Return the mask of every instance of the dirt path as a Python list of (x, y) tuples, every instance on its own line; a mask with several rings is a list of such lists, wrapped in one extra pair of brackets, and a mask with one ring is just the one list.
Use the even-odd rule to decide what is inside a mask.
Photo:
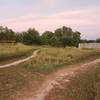
[[(48, 78), (42, 85), (39, 90), (36, 91), (33, 97), (27, 99), (30, 100), (46, 100), (44, 99), (46, 95), (47, 97), (47, 95), (54, 87), (55, 86), (57, 85), (60, 86), (59, 81), (64, 81), (68, 82), (71, 80), (65, 79), (63, 78), (67, 76), (70, 77), (72, 76), (73, 78), (75, 76), (75, 72), (81, 69), (82, 70), (84, 70), (88, 68), (88, 66), (95, 65), (96, 63), (100, 63), (100, 59), (97, 59), (97, 60), (89, 62), (89, 63), (74, 65), (70, 66), (67, 68), (63, 68), (63, 69), (58, 71), (52, 75), (51, 74), (49, 78), (48, 76)], [(27, 100), (26, 98), (25, 100)]]
[(38, 50), (37, 50), (35, 51), (34, 51), (32, 55), (24, 59), (19, 60), (11, 63), (10, 64), (2, 65), (1, 64), (0, 68), (3, 68), (13, 66), (24, 62), (27, 61), (32, 58), (36, 57)]

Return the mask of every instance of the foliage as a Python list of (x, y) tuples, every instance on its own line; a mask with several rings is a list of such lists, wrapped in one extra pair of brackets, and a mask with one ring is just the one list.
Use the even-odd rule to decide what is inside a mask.
[(52, 38), (54, 34), (53, 33), (49, 31), (46, 31), (42, 34), (41, 39), (41, 43), (44, 45), (48, 45), (49, 43), (49, 46), (52, 42)]
[(35, 29), (31, 29), (30, 27), (30, 30), (29, 28), (27, 32), (23, 32), (23, 43), (26, 44), (39, 44), (40, 42), (39, 38), (39, 34)]
[(77, 48), (79, 41), (80, 43), (80, 34), (82, 33), (78, 32), (73, 32), (71, 28), (63, 26), (64, 27), (56, 29), (54, 33), (49, 31), (46, 31), (40, 36), (39, 32), (33, 28), (34, 29), (30, 28), (26, 31), (18, 33), (16, 33), (10, 29), (9, 30), (6, 26), (4, 29), (1, 25), (0, 30), (0, 41), (7, 41), (7, 40), (11, 41), (15, 40), (14, 41), (23, 43), (29, 45), (35, 44), (42, 45), (48, 45), (60, 47), (72, 46), (76, 46)]
[(9, 41), (13, 40), (11, 41), (15, 40), (15, 34), (13, 30), (9, 29), (6, 27), (4, 27), (0, 26), (0, 41)]
[(73, 32), (71, 28), (63, 26), (64, 27), (56, 29), (54, 33), (47, 31), (43, 33), (41, 37), (44, 43), (42, 44), (48, 44), (54, 46), (66, 47), (67, 46), (74, 46), (78, 47), (78, 45), (80, 41), (80, 34), (82, 33), (78, 32)]
[(100, 38), (96, 39), (96, 42), (99, 43), (100, 43)]
[(27, 31), (21, 32), (17, 32), (17, 33), (12, 30), (7, 28), (8, 27), (2, 27), (1, 25), (0, 30), (0, 42), (7, 42), (11, 41), (14, 42), (18, 42), (29, 45), (34, 45), (32, 44), (41, 45), (49, 45), (57, 47), (63, 47), (65, 48), (67, 46), (71, 46), (78, 47), (78, 45), (80, 42), (83, 43), (92, 43), (96, 42), (99, 43), (100, 41), (99, 37), (97, 40), (81, 40), (81, 33), (77, 31), (75, 32), (69, 27), (64, 26), (55, 30), (54, 32), (49, 31), (45, 31), (41, 36), (40, 33), (38, 31), (33, 28), (29, 28)]

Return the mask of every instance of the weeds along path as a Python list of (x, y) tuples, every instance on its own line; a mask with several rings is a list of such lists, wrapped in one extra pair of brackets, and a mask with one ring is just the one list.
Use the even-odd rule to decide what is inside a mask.
[[(48, 78), (43, 84), (40, 88), (40, 89), (36, 91), (33, 97), (27, 99), (30, 100), (45, 100), (45, 98), (49, 93), (55, 86), (60, 86), (58, 87), (63, 88), (60, 84), (61, 81), (63, 81), (67, 83), (68, 82), (70, 82), (69, 77), (73, 77), (75, 76), (75, 72), (79, 71), (80, 70), (85, 71), (83, 70), (87, 70), (90, 65), (90, 68), (92, 64), (92, 66), (98, 63), (100, 63), (100, 59), (98, 59), (84, 64), (80, 64), (68, 66), (68, 68), (64, 68), (60, 70), (59, 70), (55, 73), (51, 75), (50, 74), (50, 78), (49, 76)], [(68, 77), (67, 79), (64, 77)]]
[(19, 60), (8, 64), (2, 65), (1, 64), (0, 68), (3, 68), (13, 66), (24, 62), (27, 61), (32, 58), (36, 57), (37, 54), (39, 50), (35, 50), (32, 55), (24, 59)]

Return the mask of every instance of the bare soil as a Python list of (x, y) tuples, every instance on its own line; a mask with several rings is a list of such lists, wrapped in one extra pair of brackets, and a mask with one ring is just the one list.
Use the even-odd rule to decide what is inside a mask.
[[(88, 68), (92, 66), (93, 68), (93, 64), (94, 65), (98, 63), (100, 63), (100, 59), (98, 59), (84, 64), (80, 64), (72, 65), (66, 68), (65, 66), (62, 70), (59, 70), (46, 78), (48, 79), (42, 83), (44, 84), (41, 84), (40, 88), (37, 89), (34, 93), (32, 97), (23, 99), (24, 100), (53, 100), (48, 98), (49, 96), (48, 97), (49, 93), (53, 90), (53, 88), (57, 87), (64, 88), (63, 85), (60, 84), (64, 82), (69, 83), (70, 82), (70, 78), (73, 77), (75, 77), (76, 73), (81, 73), (79, 72), (88, 70)], [(56, 100), (58, 99), (53, 99)]]
[[(10, 87), (6, 90), (8, 91), (3, 91), (5, 92), (4, 94), (3, 92), (4, 96), (1, 96), (5, 98), (5, 95), (7, 94), (11, 92), (12, 93), (7, 96), (11, 96), (10, 99), (6, 99), (9, 100), (54, 100), (49, 98), (51, 93), (52, 93), (52, 90), (56, 87), (62, 88), (62, 89), (64, 88), (63, 84), (64, 86), (63, 82), (65, 82), (69, 84), (70, 83), (70, 79), (71, 77), (75, 77), (76, 75), (76, 73), (80, 73), (80, 71), (84, 71), (88, 69), (89, 67), (90, 65), (90, 67), (98, 63), (100, 63), (100, 59), (99, 59), (92, 61), (88, 61), (80, 64), (68, 65), (59, 70), (58, 70), (55, 72), (49, 75), (46, 75), (48, 76), (38, 73), (25, 72), (27, 71), (23, 69), (19, 71), (19, 66), (18, 68), (14, 68), (13, 66), (19, 64), (28, 60), (36, 56), (36, 55), (38, 51), (34, 52), (32, 56), (28, 57), (28, 58), (17, 61), (14, 62), (6, 65), (0, 66), (1, 70), (1, 71), (0, 75), (1, 79), (0, 81), (5, 81), (4, 82), (4, 86), (0, 82), (0, 87), (2, 87), (0, 91), (2, 92), (3, 87), (7, 87)], [(15, 92), (13, 96), (13, 90), (11, 91), (9, 91), (9, 88), (14, 88), (16, 90), (16, 94)], [(12, 80), (14, 83), (11, 87), (10, 83)], [(9, 69), (5, 67), (12, 67), (9, 70), (9, 74), (8, 72), (8, 70)], [(6, 68), (7, 70), (3, 70), (2, 68)], [(5, 74), (7, 73), (8, 73), (8, 74), (8, 76)], [(9, 80), (8, 79), (7, 81), (7, 77), (9, 77), (8, 78)], [(22, 79), (23, 81), (23, 82), (21, 81)], [(21, 80), (16, 80), (19, 79)], [(56, 100), (58, 99), (53, 99)], [(6, 78), (6, 79), (5, 79), (3, 78)], [(7, 84), (8, 83), (10, 84)], [(24, 84), (25, 83), (27, 84)]]

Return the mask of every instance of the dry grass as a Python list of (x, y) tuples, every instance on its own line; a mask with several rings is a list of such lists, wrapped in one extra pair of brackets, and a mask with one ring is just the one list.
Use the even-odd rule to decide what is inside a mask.
[(56, 70), (61, 67), (65, 65), (79, 63), (85, 61), (87, 61), (89, 59), (95, 59), (99, 57), (100, 57), (100, 52), (99, 50), (91, 49), (87, 49), (89, 50), (85, 49), (71, 48), (64, 48), (66, 49), (62, 48), (43, 48), (35, 59), (33, 59), (24, 64), (23, 63), (23, 67), (28, 69), (34, 72), (44, 73), (47, 74)]
[(44, 77), (40, 74), (37, 73), (33, 73), (22, 68), (21, 66), (16, 66), (18, 67), (13, 67), (2, 69), (0, 69), (0, 100), (23, 100), (18, 98), (28, 96), (32, 97), (30, 96), (33, 95), (34, 91), (38, 88), (35, 87), (39, 87), (41, 82), (43, 81)]
[[(32, 96), (36, 88), (37, 90), (41, 83), (42, 85), (43, 80), (46, 79), (47, 74), (49, 74), (54, 71), (63, 66), (64, 65), (72, 64), (77, 63), (84, 61), (85, 61), (91, 57), (96, 58), (100, 57), (100, 52), (97, 50), (86, 50), (74, 48), (60, 48), (42, 47), (40, 51), (36, 58), (31, 59), (31, 60), (16, 66), (11, 67), (2, 69), (0, 69), (0, 99), (3, 100), (15, 100), (17, 99), (15, 98), (19, 98), (16, 100), (22, 100), (23, 99), (19, 99), (20, 97), (27, 96), (27, 95), (31, 97)], [(12, 56), (15, 53), (12, 53), (14, 49), (16, 52), (15, 46), (11, 48), (10, 47), (10, 52), (7, 52), (7, 50), (3, 50), (5, 51), (5, 57), (6, 55), (6, 51), (8, 55), (11, 51)], [(29, 48), (28, 50), (31, 50), (31, 47), (25, 47), (21, 45), (21, 49), (20, 49), (23, 53), (23, 48), (26, 51), (28, 51), (24, 48)], [(3, 47), (1, 48), (3, 48), (2, 50), (5, 48)], [(31, 91), (33, 92), (28, 92)], [(37, 48), (36, 46), (35, 48)], [(11, 50), (12, 48), (12, 52)]]
[[(99, 68), (98, 73), (96, 79), (95, 89), (96, 91), (95, 96), (95, 100), (100, 100), (100, 70)], [(100, 65), (99, 64), (99, 66), (100, 66)]]
[[(62, 86), (55, 86), (54, 90), (53, 88), (52, 91), (48, 94), (50, 95), (46, 96), (45, 100), (100, 100), (100, 75), (99, 77), (100, 73), (100, 63), (97, 63), (99, 64), (89, 66), (86, 70), (81, 70), (77, 71), (74, 77), (68, 77), (68, 76), (65, 78), (64, 79), (70, 80), (69, 84), (68, 82), (61, 82), (60, 85)], [(62, 87), (64, 88), (61, 88)]]
[(31, 51), (32, 53), (33, 47), (31, 46), (27, 46), (20, 44), (8, 44), (6, 45), (5, 43), (4, 45), (0, 45), (0, 62), (10, 59), (12, 59), (18, 57), (24, 56), (28, 56)]

